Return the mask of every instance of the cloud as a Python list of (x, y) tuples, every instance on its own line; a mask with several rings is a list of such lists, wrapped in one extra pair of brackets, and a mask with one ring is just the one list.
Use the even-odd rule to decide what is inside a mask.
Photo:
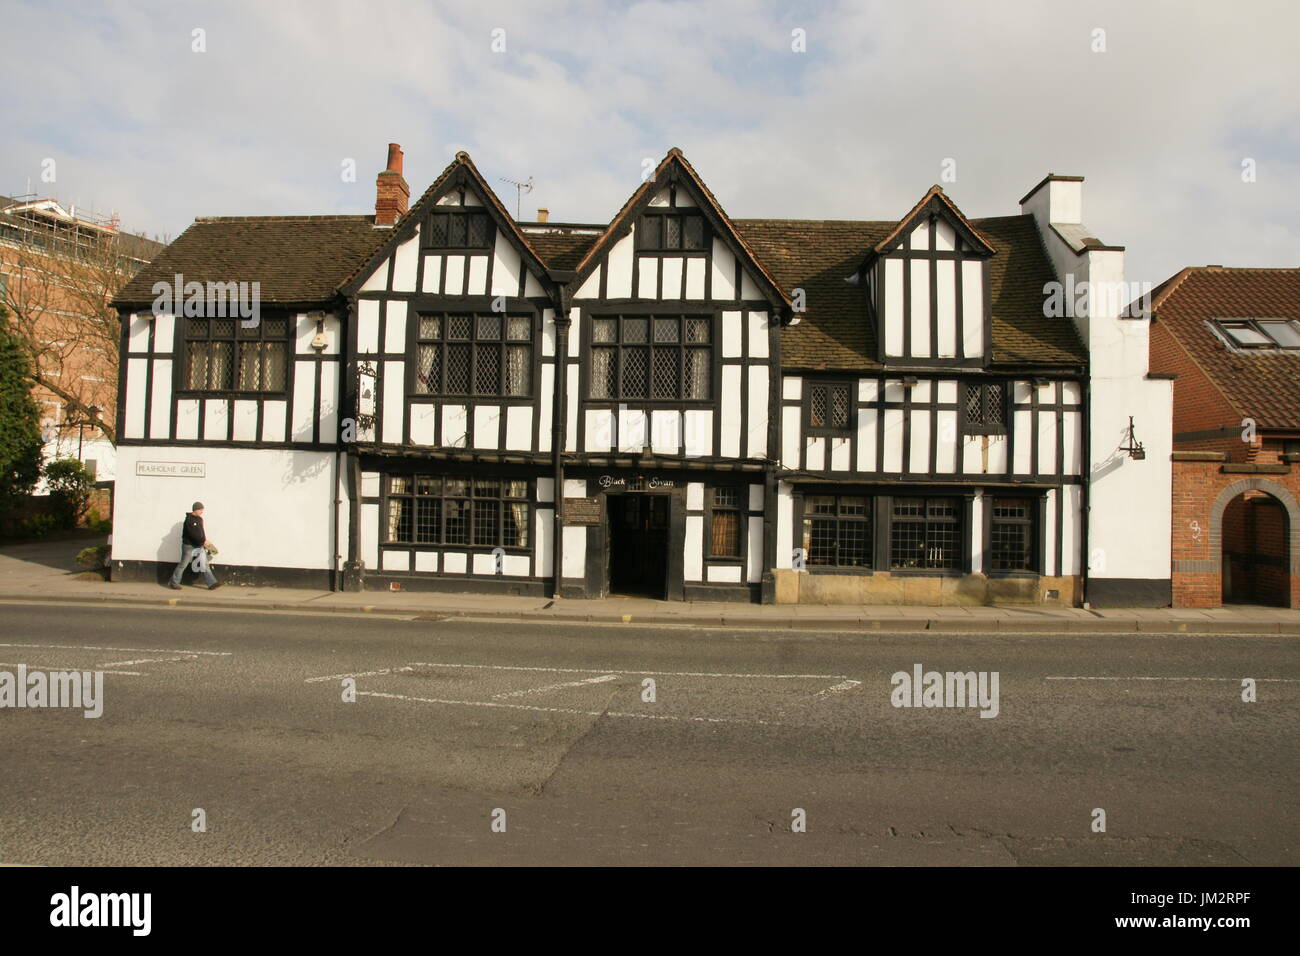
[[(537, 179), (522, 212), (546, 205), (562, 221), (608, 221), (638, 184), (643, 160), (680, 145), (733, 216), (889, 219), (902, 215), (954, 159), (958, 178), (944, 187), (969, 216), (1013, 214), (1019, 197), (1049, 171), (1086, 175), (1085, 220), (1104, 241), (1128, 246), (1130, 278), (1156, 282), (1187, 264), (1298, 265), (1300, 151), (1300, 68), (1291, 48), (1300, 16), (1292, 4), (1146, 3), (1047, 4), (1003, 1), (996, 4), (852, 2), (820, 5), (649, 2), (614, 4), (241, 3), (25, 4), (10, 10), (7, 55), (10, 91), (0, 157), (0, 190), (43, 192), (121, 214), (126, 228), (175, 236), (197, 215), (367, 212), (389, 140), (403, 143), (412, 191), (418, 195), (460, 148), (466, 148), (512, 208), (515, 191), (500, 178)], [(58, 182), (40, 183), (41, 160), (58, 160)], [(791, 30), (806, 34), (807, 53), (791, 51)], [(1242, 160), (1256, 161), (1256, 182), (1242, 182)], [(357, 183), (341, 180), (342, 163), (356, 160)], [(195, 29), (203, 29), (207, 52), (192, 52)], [(491, 49), (497, 28), (504, 30), (505, 52)], [(1105, 30), (1105, 52), (1093, 52), (1097, 29)]]

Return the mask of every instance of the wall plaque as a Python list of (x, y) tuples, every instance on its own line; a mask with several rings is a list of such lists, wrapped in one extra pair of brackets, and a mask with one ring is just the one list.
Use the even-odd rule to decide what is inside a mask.
[(206, 464), (201, 462), (160, 462), (138, 461), (136, 465), (136, 476), (181, 477), (206, 477)]
[(589, 525), (593, 526), (601, 524), (602, 518), (601, 498), (596, 497), (565, 497), (565, 523), (569, 525)]

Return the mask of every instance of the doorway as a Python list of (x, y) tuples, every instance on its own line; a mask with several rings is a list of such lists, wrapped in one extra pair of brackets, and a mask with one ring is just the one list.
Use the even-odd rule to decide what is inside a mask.
[(608, 555), (608, 570), (610, 594), (643, 596), (666, 599), (667, 564), (670, 521), (670, 497), (664, 494), (625, 493), (607, 496), (609, 538)]
[(1288, 516), (1280, 500), (1253, 489), (1235, 497), (1224, 510), (1222, 529), (1222, 599), (1224, 603), (1289, 606)]

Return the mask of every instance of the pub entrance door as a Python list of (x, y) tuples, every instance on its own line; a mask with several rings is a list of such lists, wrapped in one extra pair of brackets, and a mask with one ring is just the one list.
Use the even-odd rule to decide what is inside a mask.
[(611, 594), (645, 596), (661, 599), (666, 598), (669, 531), (670, 497), (666, 494), (625, 493), (607, 495), (609, 539), (608, 562), (608, 577)]

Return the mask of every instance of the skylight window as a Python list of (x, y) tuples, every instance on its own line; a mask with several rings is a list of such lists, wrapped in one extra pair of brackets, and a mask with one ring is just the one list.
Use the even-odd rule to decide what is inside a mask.
[(1243, 349), (1300, 349), (1300, 322), (1284, 319), (1261, 319), (1259, 320), (1220, 320), (1214, 323), (1218, 330), (1231, 344)]

